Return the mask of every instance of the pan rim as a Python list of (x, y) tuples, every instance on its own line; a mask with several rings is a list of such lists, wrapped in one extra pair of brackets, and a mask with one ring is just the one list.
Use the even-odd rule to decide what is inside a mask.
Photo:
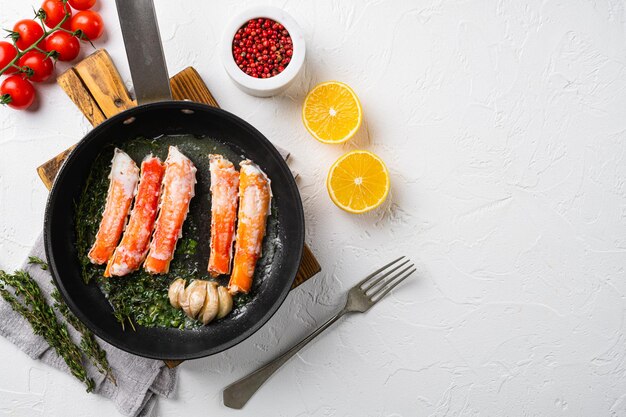
[[(285, 161), (272, 143), (259, 131), (253, 126), (239, 117), (225, 110), (204, 104), (187, 101), (164, 101), (137, 106), (119, 113), (106, 120), (87, 133), (72, 150), (60, 169), (56, 177), (47, 199), (44, 217), (44, 248), (52, 277), (70, 311), (96, 335), (108, 343), (120, 349), (132, 354), (152, 359), (165, 360), (189, 360), (213, 355), (235, 346), (254, 334), (270, 320), (284, 302), (295, 280), (303, 254), (305, 234), (305, 221), (301, 197), (295, 180)], [(113, 124), (122, 122), (137, 113), (157, 109), (169, 109), (176, 110), (197, 110), (217, 114), (239, 125), (261, 140), (279, 162), (280, 168), (290, 174), (287, 177), (290, 187), (297, 194), (296, 208), (297, 224), (302, 225), (297, 232), (299, 238), (294, 242), (290, 242), (290, 250), (296, 251), (293, 256), (298, 262), (290, 267), (292, 277), (279, 293), (271, 308), (264, 313), (251, 327), (230, 340), (212, 348), (199, 350), (192, 353), (179, 354), (172, 352), (164, 356), (145, 349), (132, 347), (105, 331), (93, 321), (89, 319), (68, 295), (66, 287), (60, 277), (59, 269), (54, 256), (51, 219), (60, 184), (67, 176), (70, 162), (80, 154), (102, 130)]]

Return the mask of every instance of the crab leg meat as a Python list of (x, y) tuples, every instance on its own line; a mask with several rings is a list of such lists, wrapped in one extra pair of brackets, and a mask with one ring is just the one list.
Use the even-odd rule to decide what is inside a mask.
[(173, 257), (177, 241), (182, 234), (182, 227), (188, 213), (190, 201), (194, 195), (194, 188), (196, 181), (196, 169), (192, 161), (180, 152), (176, 146), (170, 146), (167, 158), (165, 162), (165, 172), (162, 184), (159, 212), (156, 222), (154, 232), (147, 257), (144, 263), (144, 269), (151, 274), (161, 274), (169, 272), (169, 265)]
[(210, 253), (208, 271), (213, 277), (229, 273), (231, 268), (232, 251), (237, 213), (239, 177), (239, 173), (231, 162), (220, 155), (209, 155), (210, 161), (210, 176), (211, 184), (210, 189), (212, 197), (211, 202), (211, 222)]
[(102, 219), (93, 245), (88, 254), (90, 261), (95, 264), (105, 264), (112, 255), (124, 230), (138, 182), (139, 170), (136, 164), (124, 151), (115, 148), (111, 171), (109, 176), (110, 182)]
[(141, 163), (141, 172), (137, 194), (127, 227), (120, 243), (115, 250), (107, 265), (104, 275), (105, 277), (116, 276), (123, 276), (138, 269), (146, 256), (157, 213), (162, 180), (166, 168), (159, 158), (150, 155)]
[(261, 248), (266, 229), (266, 223), (270, 208), (271, 196), (271, 188), (270, 181), (263, 171), (249, 160), (240, 162), (239, 201), (238, 222), (236, 234), (235, 251), (232, 274), (228, 286), (231, 293), (243, 292), (247, 293), (251, 289), (254, 272), (257, 261), (261, 255)]

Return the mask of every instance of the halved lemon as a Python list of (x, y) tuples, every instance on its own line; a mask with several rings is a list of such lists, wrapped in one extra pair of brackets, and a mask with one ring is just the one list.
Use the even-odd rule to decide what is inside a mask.
[(347, 85), (341, 82), (329, 81), (317, 85), (308, 94), (305, 99), (302, 112), (303, 121), (306, 128), (318, 141), (325, 143), (342, 143), (350, 139), (358, 130), (362, 122), (362, 110), (360, 102), (353, 90)]
[(339, 158), (331, 167), (327, 179), (327, 188), (332, 201), (343, 210), (353, 213), (364, 213), (377, 207), (384, 202), (389, 192), (390, 186), (389, 174), (386, 165), (377, 155), (365, 150), (356, 150), (347, 153)]

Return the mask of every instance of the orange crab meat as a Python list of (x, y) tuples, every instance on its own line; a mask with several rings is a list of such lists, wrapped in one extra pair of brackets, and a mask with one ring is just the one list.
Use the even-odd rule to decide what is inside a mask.
[(182, 233), (182, 227), (188, 213), (190, 201), (194, 195), (194, 188), (196, 181), (196, 169), (192, 161), (180, 152), (176, 146), (170, 146), (168, 156), (165, 162), (165, 172), (162, 184), (159, 213), (157, 218), (154, 233), (150, 245), (148, 254), (144, 263), (144, 269), (151, 274), (163, 274), (168, 272), (170, 263), (173, 257), (177, 242)]
[(210, 253), (208, 271), (214, 277), (222, 274), (226, 274), (230, 272), (236, 220), (238, 199), (239, 173), (231, 162), (220, 155), (209, 155), (210, 160), (211, 222)]
[(271, 196), (271, 188), (270, 181), (263, 171), (249, 160), (240, 162), (239, 199), (238, 221), (235, 244), (235, 251), (232, 274), (229, 283), (229, 292), (234, 293), (241, 292), (246, 293), (250, 291), (256, 264), (261, 255), (261, 248), (266, 229), (266, 221), (270, 210)]
[(124, 230), (138, 182), (139, 170), (136, 164), (124, 151), (115, 148), (111, 171), (109, 176), (110, 182), (102, 219), (93, 245), (88, 254), (90, 261), (95, 264), (105, 264), (112, 255)]
[(148, 155), (141, 164), (141, 172), (137, 194), (127, 227), (121, 241), (107, 265), (104, 275), (105, 277), (126, 275), (138, 269), (146, 256), (157, 213), (162, 180), (166, 168), (159, 158)]

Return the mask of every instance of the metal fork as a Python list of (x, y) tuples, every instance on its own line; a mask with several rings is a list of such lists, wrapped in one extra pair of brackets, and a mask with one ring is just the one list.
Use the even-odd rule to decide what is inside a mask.
[(241, 409), (266, 380), (303, 347), (344, 315), (348, 313), (364, 313), (385, 296), (400, 283), (416, 271), (415, 265), (403, 256), (373, 272), (348, 291), (346, 303), (342, 310), (301, 341), (280, 356), (253, 372), (225, 388), (223, 392), (223, 401), (226, 406), (235, 409)]

